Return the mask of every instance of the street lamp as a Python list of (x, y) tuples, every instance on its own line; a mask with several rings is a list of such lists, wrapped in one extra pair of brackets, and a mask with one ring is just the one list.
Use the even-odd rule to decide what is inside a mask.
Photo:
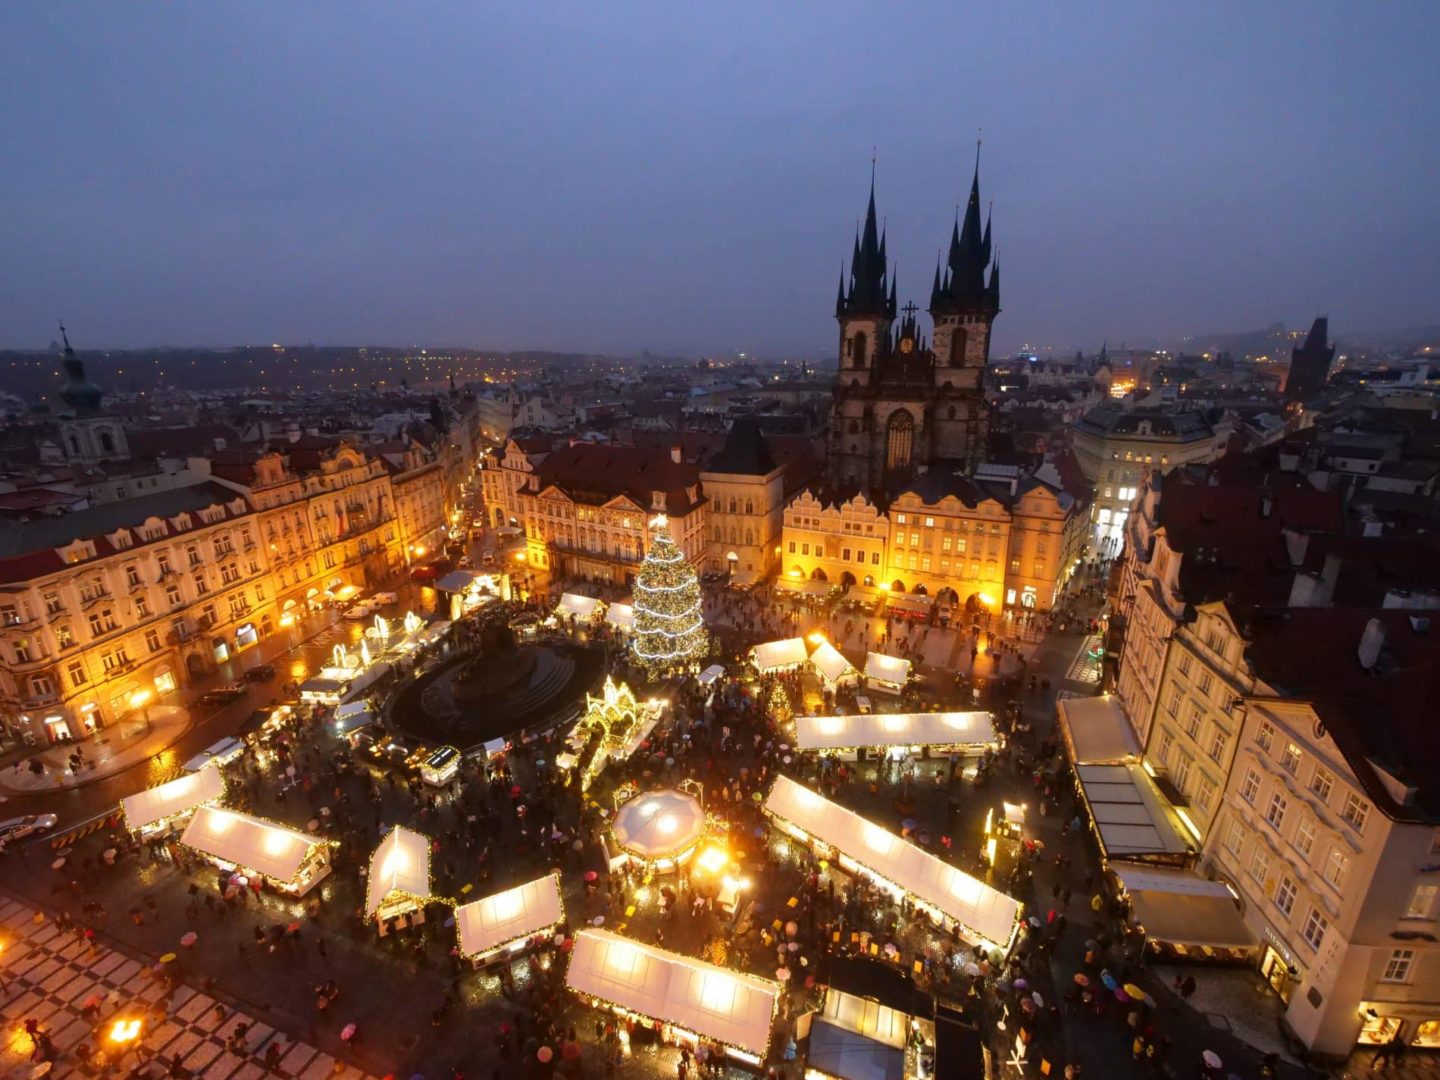
[(138, 1018), (122, 1018), (115, 1019), (107, 1034), (108, 1041), (115, 1047), (116, 1063), (122, 1060), (127, 1050), (133, 1046), (138, 1060), (140, 1056), (140, 1039), (143, 1022)]
[(130, 695), (129, 702), (133, 710), (139, 710), (147, 731), (153, 730), (148, 715), (148, 705), (154, 695), (148, 690), (138, 690)]

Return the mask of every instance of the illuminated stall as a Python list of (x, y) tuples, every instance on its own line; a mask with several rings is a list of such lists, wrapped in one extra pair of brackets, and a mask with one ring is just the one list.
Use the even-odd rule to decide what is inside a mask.
[(236, 872), (243, 878), (257, 873), (264, 883), (288, 895), (303, 896), (330, 873), (330, 842), (257, 817), (203, 804), (196, 808), (181, 838), (181, 843), (208, 858), (222, 869)]
[(376, 847), (370, 861), (366, 884), (365, 918), (377, 920), (380, 935), (384, 936), (394, 929), (397, 919), (408, 916), (410, 924), (424, 923), (424, 908), (431, 896), (430, 859), (431, 848), (429, 838), (401, 826), (395, 826)]
[(838, 716), (803, 716), (795, 718), (796, 745), (801, 751), (831, 753), (848, 760), (862, 758), (871, 752), (896, 758), (925, 752), (979, 754), (997, 745), (991, 713), (979, 712), (960, 712), (880, 714), (872, 713)]
[(555, 610), (557, 617), (573, 619), (577, 622), (594, 622), (602, 616), (604, 609), (604, 604), (601, 600), (580, 594), (568, 593), (563, 593)]
[(842, 653), (827, 641), (821, 640), (809, 658), (810, 663), (827, 688), (833, 691), (841, 686), (858, 684), (859, 672)]
[(604, 621), (619, 631), (627, 633), (633, 629), (634, 621), (634, 610), (632, 605), (621, 603), (612, 603), (608, 607)]
[(449, 597), (448, 603), (441, 608), (453, 621), (498, 601), (511, 599), (511, 587), (509, 576), (503, 573), (490, 573), (468, 569), (455, 569), (436, 580), (435, 588)]
[(555, 872), (516, 887), (501, 891), (456, 908), (455, 913), (460, 952), (478, 968), (501, 958), (509, 960), (538, 938), (551, 939), (565, 917), (559, 878)]
[(374, 720), (375, 716), (364, 701), (354, 701), (341, 704), (336, 708), (333, 719), (334, 730), (337, 735), (343, 736), (361, 726)]
[(864, 674), (867, 686), (872, 689), (897, 695), (902, 692), (910, 676), (911, 662), (904, 659), (870, 651), (867, 656)]
[(694, 854), (705, 834), (706, 823), (703, 808), (693, 795), (674, 789), (663, 789), (636, 796), (620, 807), (610, 828), (617, 846), (629, 861), (662, 872), (672, 870), (686, 863)]
[(577, 934), (567, 974), (567, 987), (595, 1006), (611, 1010), (624, 1018), (653, 1023), (666, 1039), (693, 1047), (702, 1039), (720, 1044), (731, 1058), (758, 1068), (768, 1054), (772, 1030), (782, 991), (778, 983), (720, 967), (622, 937), (609, 931), (587, 929)]
[(796, 637), (764, 643), (756, 646), (750, 652), (751, 663), (760, 674), (773, 674), (798, 669), (808, 661), (808, 652), (803, 638)]
[(221, 800), (226, 792), (223, 771), (217, 765), (189, 772), (173, 780), (122, 799), (121, 806), (127, 828), (144, 839), (166, 832), (177, 825), (198, 807)]
[(840, 805), (781, 775), (772, 788), (764, 808), (778, 828), (804, 843), (834, 855), (843, 871), (865, 877), (898, 898), (904, 896), (939, 925), (956, 928), (970, 942), (981, 942), (1007, 952), (1014, 941), (1022, 905), (1010, 897)]
[(420, 767), (420, 777), (424, 783), (437, 787), (444, 787), (453, 781), (458, 774), (461, 760), (461, 752), (455, 747), (447, 745), (435, 750), (425, 758)]

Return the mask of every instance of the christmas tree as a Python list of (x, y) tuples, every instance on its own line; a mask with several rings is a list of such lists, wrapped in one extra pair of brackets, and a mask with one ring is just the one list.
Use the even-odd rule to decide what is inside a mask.
[(781, 726), (793, 719), (794, 713), (789, 694), (782, 682), (778, 680), (773, 683), (767, 704), (767, 710), (770, 717), (777, 726)]
[(660, 515), (651, 521), (652, 543), (637, 574), (634, 592), (634, 618), (631, 648), (635, 658), (652, 679), (686, 669), (699, 661), (708, 650), (708, 634), (704, 625), (698, 576), (668, 533), (666, 516)]

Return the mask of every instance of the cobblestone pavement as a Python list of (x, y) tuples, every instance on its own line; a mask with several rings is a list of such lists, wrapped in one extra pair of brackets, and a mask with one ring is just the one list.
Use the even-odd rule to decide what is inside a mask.
[[(594, 796), (609, 808), (615, 783), (629, 779), (651, 788), (692, 774), (706, 785), (708, 806), (729, 792), (730, 845), (753, 884), (742, 933), (731, 919), (681, 903), (677, 914), (661, 915), (657, 880), (607, 883), (608, 864), (592, 823), (581, 822), (573, 795), (548, 787), (535, 760), (554, 758), (545, 744), (513, 756), (514, 777), (489, 785), (468, 766), (463, 784), (440, 796), (351, 763), (348, 751), (319, 724), (303, 731), (292, 758), (304, 783), (289, 782), (281, 758), (267, 752), (231, 771), (231, 803), (302, 829), (330, 805), (338, 840), (334, 872), (304, 903), (273, 895), (220, 901), (214, 869), (123, 851), (112, 867), (99, 856), (113, 841), (103, 833), (78, 842), (64, 873), (53, 872), (43, 845), (24, 846), (0, 864), (0, 875), (31, 904), (59, 908), (92, 925), (128, 957), (179, 952), (180, 978), (191, 993), (215, 997), (332, 1059), (344, 1053), (339, 1031), (353, 1021), (363, 1037), (352, 1059), (368, 1072), (441, 1077), (457, 1067), (471, 1077), (513, 1073), (527, 1057), (534, 1019), (548, 1010), (560, 1029), (574, 1028), (587, 1075), (603, 1074), (594, 1013), (560, 990), (563, 958), (543, 952), (516, 962), (513, 987), (458, 965), (446, 907), (433, 904), (423, 927), (383, 939), (360, 920), (363, 868), (378, 837), (394, 823), (411, 826), (440, 842), (433, 863), (435, 894), (461, 900), (478, 897), (560, 866), (571, 924), (603, 917), (608, 926), (693, 956), (708, 950), (728, 964), (773, 978), (779, 957), (758, 931), (790, 910), (799, 924), (800, 953), (815, 971), (826, 962), (820, 944), (832, 922), (891, 936), (906, 967), (945, 944), (883, 903), (867, 899), (833, 868), (821, 874), (817, 903), (788, 907), (818, 866), (794, 844), (768, 835), (749, 797), (768, 765), (815, 784), (817, 765), (755, 754), (750, 734), (767, 728), (743, 709), (730, 716), (739, 744), (720, 752), (721, 722), (694, 715), (685, 740), (670, 722), (656, 732), (658, 755), (634, 758), (628, 770), (608, 770)], [(1053, 1077), (1070, 1059), (1084, 1064), (1086, 1077), (1138, 1077), (1123, 1016), (1082, 1014), (1064, 1001), (1093, 926), (1084, 881), (1097, 872), (1093, 847), (1085, 836), (1065, 835), (1068, 807), (1041, 814), (1035, 755), (1053, 728), (1053, 690), (1094, 690), (1064, 679), (1085, 635), (1076, 629), (1022, 646), (1028, 672), (1054, 681), (1052, 691), (1021, 694), (1022, 715), (1033, 730), (998, 758), (985, 783), (934, 781), (948, 763), (864, 765), (833, 797), (888, 828), (911, 816), (940, 856), (974, 869), (985, 811), (1005, 799), (1030, 805), (1029, 834), (1047, 846), (1017, 895), (1042, 921), (1064, 909), (1071, 926), (1028, 960), (1027, 976), (1046, 1004), (1037, 1017), (1027, 1076), (1049, 1061)], [(1214, 1048), (1241, 1077), (1253, 1077), (1257, 1054), (1169, 995), (1164, 979), (1139, 969), (1134, 973), (1161, 1003), (1154, 1023), (1173, 1039), (1172, 1070), (1191, 1076), (1201, 1049)], [(1014, 1038), (996, 1022), (1019, 1002), (986, 990), (973, 1005), (998, 1056)], [(636, 1046), (617, 1076), (674, 1076), (677, 1059), (674, 1049)], [(1000, 712), (1015, 690), (1018, 658), (1005, 679), (986, 679), (980, 704)], [(958, 706), (958, 692), (942, 676), (924, 701)], [(939, 994), (964, 994), (964, 983), (939, 966), (934, 968)], [(792, 1017), (814, 1000), (798, 977), (786, 1009)], [(315, 988), (329, 978), (340, 988), (333, 1006), (317, 1010)], [(832, 874), (843, 903), (832, 909), (822, 901)], [(581, 883), (586, 870), (596, 871), (601, 887), (587, 894)], [(741, 767), (751, 770), (736, 807), (734, 787)], [(789, 1040), (788, 1021), (776, 1037), (780, 1058)], [(199, 935), (192, 951), (178, 945), (186, 930)], [(1068, 886), (1073, 894), (1068, 907), (1056, 898)], [(294, 922), (302, 928), (292, 939), (282, 934)]]
[[(142, 961), (109, 946), (60, 929), (31, 905), (0, 899), (0, 922), (4, 943), (3, 969), (4, 1001), (0, 1013), (5, 1035), (0, 1047), (0, 1067), (8, 1077), (30, 1075), (33, 1046), (24, 1025), (33, 1019), (59, 1053), (48, 1075), (56, 1080), (97, 1074), (99, 1056), (109, 1052), (122, 1067), (148, 1060), (166, 1068), (178, 1061), (183, 1068), (211, 1080), (256, 1080), (268, 1074), (303, 1080), (366, 1080), (368, 1075), (303, 1041), (295, 1040), (249, 1013), (182, 984), (167, 994), (151, 960)], [(118, 1052), (109, 1035), (115, 1024), (139, 1020), (138, 1037)], [(238, 1043), (233, 1038), (243, 1024), (244, 1035)], [(267, 1051), (275, 1064), (266, 1065)]]

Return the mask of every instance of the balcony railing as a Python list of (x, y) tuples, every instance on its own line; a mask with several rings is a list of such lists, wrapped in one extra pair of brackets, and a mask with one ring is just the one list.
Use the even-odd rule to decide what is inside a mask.
[(86, 610), (93, 606), (97, 602), (113, 598), (113, 595), (107, 590), (92, 594), (88, 597), (82, 596), (81, 609)]
[(32, 694), (22, 697), (21, 702), (24, 708), (41, 708), (59, 703), (60, 699), (58, 692), (53, 691), (41, 694)]
[(6, 630), (34, 628), (41, 621), (39, 617), (30, 613), (15, 612), (7, 614), (0, 618), (0, 629)]

